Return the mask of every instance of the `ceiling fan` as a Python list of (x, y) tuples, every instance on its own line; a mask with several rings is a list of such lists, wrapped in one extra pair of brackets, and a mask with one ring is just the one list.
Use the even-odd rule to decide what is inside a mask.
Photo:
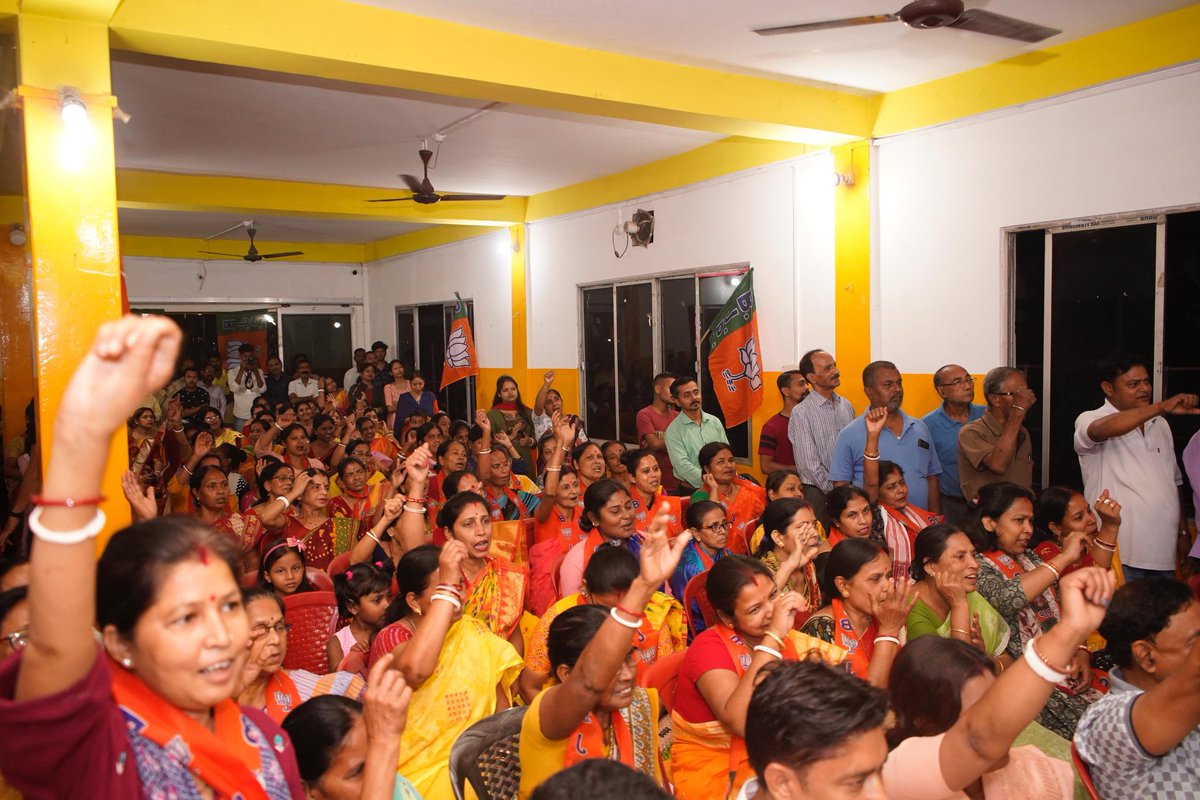
[(1029, 43), (1037, 43), (1060, 33), (1060, 30), (978, 9), (965, 9), (962, 0), (913, 0), (896, 13), (864, 16), (764, 28), (754, 30), (758, 35), (769, 36), (900, 21), (913, 28), (922, 30), (947, 27), (1007, 38)]
[(248, 262), (255, 263), (261, 260), (304, 255), (303, 251), (291, 251), (271, 253), (260, 253), (255, 244), (256, 229), (252, 220), (248, 220), (205, 239), (210, 240), (239, 227), (245, 227), (249, 238), (249, 249), (245, 255), (211, 251), (199, 251), (203, 254), (216, 255), (230, 257), (239, 257)]
[(412, 192), (411, 196), (401, 197), (372, 199), (367, 202), (383, 202), (412, 201), (421, 204), (433, 204), (443, 201), (484, 201), (505, 199), (507, 195), (485, 194), (449, 194), (443, 195), (436, 193), (428, 175), (430, 161), (433, 156), (433, 151), (423, 147), (419, 152), (424, 166), (424, 176), (422, 180), (418, 180), (414, 175), (404, 174), (399, 176)]

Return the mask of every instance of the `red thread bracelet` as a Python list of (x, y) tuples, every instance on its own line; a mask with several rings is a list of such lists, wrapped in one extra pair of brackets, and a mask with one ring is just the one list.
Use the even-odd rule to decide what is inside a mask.
[(80, 506), (97, 506), (104, 502), (107, 498), (103, 495), (78, 499), (70, 497), (58, 499), (54, 498), (49, 498), (39, 495), (35, 495), (30, 499), (31, 504), (38, 506), (59, 507), (73, 508)]
[(633, 618), (640, 619), (644, 618), (644, 614), (631, 611), (619, 605), (615, 606), (617, 610)]

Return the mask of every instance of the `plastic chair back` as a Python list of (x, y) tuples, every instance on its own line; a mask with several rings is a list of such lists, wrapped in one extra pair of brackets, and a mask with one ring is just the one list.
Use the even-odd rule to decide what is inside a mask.
[(649, 666), (641, 676), (639, 680), (639, 685), (644, 688), (653, 688), (657, 690), (662, 706), (668, 713), (673, 709), (676, 686), (684, 659), (687, 651), (680, 651), (659, 659)]
[(1102, 800), (1095, 787), (1091, 778), (1088, 766), (1077, 751), (1073, 741), (1070, 750), (1073, 765), (1090, 800)]
[(479, 800), (517, 800), (520, 782), (519, 742), (522, 719), (527, 710), (527, 706), (518, 706), (498, 712), (470, 726), (454, 741), (449, 758), (449, 772), (452, 787), (456, 800), (464, 800), (465, 782), (469, 782)]
[(692, 578), (685, 587), (682, 600), (689, 633), (689, 640), (697, 634), (695, 615), (695, 611), (698, 606), (701, 617), (706, 627), (710, 626), (716, 617), (706, 593), (707, 571), (700, 573)]
[(314, 568), (306, 568), (306, 575), (309, 581), (317, 591), (324, 592), (333, 592), (334, 590), (332, 579), (329, 574), (322, 570)]
[(335, 576), (340, 573), (343, 573), (350, 569), (350, 555), (348, 552), (337, 555), (333, 558), (326, 569), (326, 573), (330, 576)]
[(334, 634), (338, 616), (336, 596), (330, 591), (301, 592), (284, 598), (285, 621), (292, 626), (288, 638), (288, 645), (283, 664), (284, 669), (303, 669), (320, 675), (331, 672), (326, 646), (329, 638)]

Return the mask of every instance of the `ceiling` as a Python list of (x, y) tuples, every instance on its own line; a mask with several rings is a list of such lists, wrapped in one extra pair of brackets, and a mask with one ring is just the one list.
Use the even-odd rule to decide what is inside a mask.
[(1036, 45), (951, 29), (920, 31), (895, 23), (767, 37), (751, 33), (755, 28), (897, 12), (906, 0), (755, 0), (741, 3), (710, 0), (449, 0), (353, 0), (359, 3), (572, 45), (716, 69), (877, 92), (893, 91), (1192, 5), (1195, 0), (965, 0), (966, 5), (1060, 29), (1064, 33)]
[[(869, 94), (898, 89), (1191, 5), (1187, 0), (967, 0), (967, 5), (1062, 29), (1064, 33), (1038, 46), (957, 30), (916, 31), (898, 23), (770, 37), (752, 34), (755, 27), (896, 11), (904, 0), (755, 0), (751, 3), (707, 0), (453, 0), (353, 0), (359, 3), (567, 44)], [(481, 101), (114, 51), (112, 69), (113, 91), (132, 122), (114, 126), (117, 168), (165, 172), (377, 187), (382, 197), (406, 194), (397, 173), (421, 174), (417, 151), (422, 140), (489, 105)], [(723, 134), (515, 105), (502, 105), (451, 131), (440, 146), (430, 178), (439, 191), (492, 193), (523, 197), (598, 178), (691, 150), (721, 138)], [(401, 235), (427, 226), (384, 218), (345, 221), (275, 214), (255, 217), (263, 241), (361, 243)], [(242, 221), (235, 214), (122, 208), (119, 220), (122, 234), (201, 239)], [(222, 238), (244, 239), (241, 229)]]

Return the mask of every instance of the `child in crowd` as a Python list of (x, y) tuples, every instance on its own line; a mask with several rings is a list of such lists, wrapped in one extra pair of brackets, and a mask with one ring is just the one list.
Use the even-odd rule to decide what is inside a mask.
[(362, 563), (353, 565), (350, 569), (335, 575), (333, 579), (340, 617), (350, 619), (350, 623), (340, 629), (326, 642), (330, 668), (336, 668), (351, 651), (356, 649), (364, 654), (368, 653), (371, 639), (382, 627), (382, 621), (389, 603), (388, 593), (391, 585), (391, 576), (380, 564)]
[(315, 591), (314, 587), (307, 577), (303, 551), (303, 543), (295, 539), (290, 538), (277, 541), (266, 550), (262, 560), (259, 584), (262, 588), (271, 589), (281, 598), (302, 592)]

